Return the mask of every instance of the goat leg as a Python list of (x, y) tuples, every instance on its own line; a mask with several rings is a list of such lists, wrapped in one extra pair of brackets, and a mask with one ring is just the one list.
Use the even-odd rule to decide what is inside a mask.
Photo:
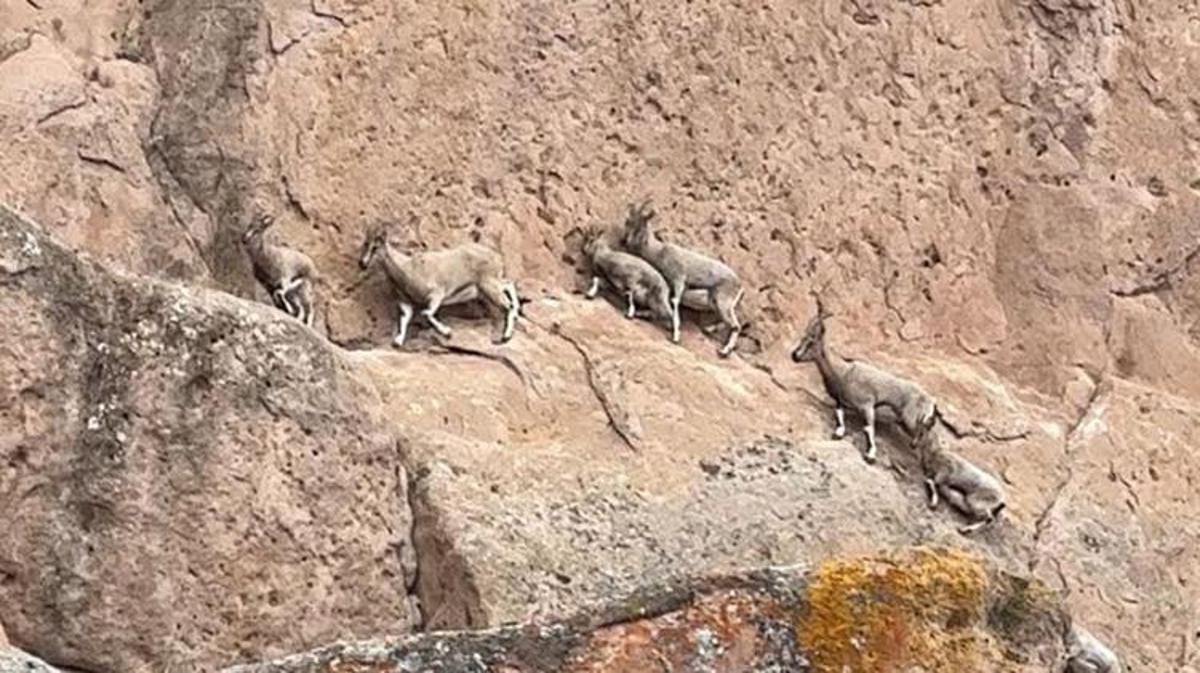
[(957, 530), (960, 534), (967, 535), (977, 531), (987, 526), (992, 523), (992, 519), (985, 518), (961, 527)]
[(874, 463), (876, 459), (877, 449), (875, 433), (875, 409), (873, 405), (863, 407), (860, 411), (864, 419), (864, 431), (867, 437), (868, 443), (868, 447), (865, 456), (865, 460), (869, 463)]
[(837, 425), (833, 435), (835, 439), (842, 439), (845, 435), (846, 431), (845, 418), (845, 410), (839, 405), (835, 410)]
[(585, 294), (586, 299), (594, 299), (598, 294), (600, 287), (600, 276), (593, 276), (589, 287)]
[(928, 493), (929, 503), (929, 509), (937, 509), (939, 502), (937, 486), (933, 479), (926, 478), (925, 485)]
[(673, 289), (674, 295), (671, 300), (672, 322), (672, 342), (676, 344), (680, 342), (681, 335), (680, 334), (680, 306), (685, 289), (684, 285), (681, 284)]
[(634, 298), (634, 294), (631, 290), (626, 292), (627, 307), (626, 314), (626, 319), (633, 319), (636, 315), (637, 310)]
[(287, 298), (284, 288), (280, 286), (273, 291), (272, 295), (275, 301), (276, 305), (290, 316), (295, 316), (295, 311)]
[(403, 345), (405, 341), (409, 324), (413, 316), (414, 310), (412, 305), (402, 301), (399, 305), (400, 312), (397, 331), (393, 339), (393, 346), (398, 347)]
[(519, 300), (516, 296), (514, 290), (510, 305), (505, 316), (505, 325), (502, 338), (502, 342), (507, 342), (512, 338), (516, 323), (519, 311)]
[(435, 296), (429, 303), (422, 313), (431, 326), (443, 337), (449, 337), (452, 331), (444, 324), (436, 318), (436, 313), (444, 298), (440, 296)]
[(504, 284), (504, 291), (507, 296), (510, 297), (513, 308), (518, 316), (524, 315), (521, 299), (517, 287), (515, 283), (510, 281)]
[[(294, 293), (306, 282), (304, 278), (295, 278), (290, 281), (282, 284), (279, 291), (285, 303), (288, 307), (287, 312), (294, 317), (301, 319), (303, 306), (301, 300), (294, 296), (289, 299), (289, 295)], [(295, 302), (294, 309), (292, 301)]]
[(731, 302), (726, 306), (727, 291), (722, 291), (721, 295), (710, 295), (713, 303), (717, 305), (721, 315), (722, 322), (728, 324), (730, 331), (727, 341), (718, 352), (720, 357), (728, 357), (734, 350), (741, 331), (741, 324), (736, 313), (736, 307), (743, 297), (744, 291), (740, 289)]

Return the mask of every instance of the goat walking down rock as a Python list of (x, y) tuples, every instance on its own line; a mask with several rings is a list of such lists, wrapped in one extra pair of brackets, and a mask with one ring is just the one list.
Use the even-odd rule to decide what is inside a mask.
[(688, 289), (701, 289), (707, 291), (709, 298), (708, 307), (716, 311), (730, 331), (727, 341), (717, 352), (724, 358), (734, 351), (742, 326), (735, 311), (744, 294), (740, 279), (732, 269), (720, 261), (695, 252), (678, 245), (660, 240), (648, 226), (655, 214), (648, 202), (639, 206), (631, 206), (624, 230), (623, 242), (626, 248), (652, 265), (663, 277), (668, 285), (672, 328), (672, 340), (678, 344), (680, 337), (680, 306)]
[(1123, 669), (1117, 656), (1103, 643), (1087, 630), (1077, 624), (1073, 624), (1067, 634), (1066, 641), (1068, 659), (1067, 673), (1122, 673)]
[(312, 287), (317, 275), (315, 266), (309, 257), (295, 250), (283, 246), (266, 243), (264, 233), (275, 222), (274, 217), (268, 214), (261, 214), (248, 226), (243, 235), (243, 242), (249, 256), (255, 278), (268, 292), (275, 306), (311, 326), (313, 321), (313, 294)]
[(361, 269), (368, 270), (376, 263), (380, 264), (399, 296), (399, 318), (393, 344), (398, 347), (404, 344), (415, 307), (421, 307), (421, 313), (433, 328), (444, 337), (449, 337), (452, 331), (435, 316), (442, 306), (460, 304), (480, 298), (504, 312), (504, 324), (501, 342), (507, 342), (513, 335), (520, 308), (520, 299), (515, 284), (504, 278), (502, 258), (498, 252), (482, 244), (470, 243), (443, 250), (406, 255), (391, 247), (384, 229), (380, 228), (367, 236), (360, 259)]
[(818, 368), (827, 392), (834, 399), (837, 424), (833, 437), (840, 439), (846, 434), (845, 412), (847, 408), (857, 411), (862, 417), (868, 442), (865, 458), (868, 462), (875, 462), (877, 451), (875, 424), (877, 407), (890, 407), (909, 436), (915, 438), (928, 432), (936, 419), (936, 408), (933, 400), (925, 391), (915, 384), (865, 363), (847, 360), (830, 351), (826, 346), (824, 321), (829, 316), (818, 299), (818, 313), (810, 322), (801, 341), (791, 354), (794, 362), (814, 362)]
[(920, 460), (931, 509), (938, 506), (940, 496), (969, 519), (969, 523), (959, 528), (960, 533), (969, 534), (995, 522), (1006, 505), (1004, 489), (999, 480), (962, 457), (941, 447), (935, 432), (929, 431), (915, 439), (913, 443)]

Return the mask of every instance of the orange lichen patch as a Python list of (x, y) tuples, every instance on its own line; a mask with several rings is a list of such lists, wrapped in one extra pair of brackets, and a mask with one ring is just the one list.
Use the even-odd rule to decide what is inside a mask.
[(611, 626), (595, 632), (589, 642), (569, 668), (574, 673), (619, 671), (693, 670), (697, 666), (715, 673), (751, 670), (768, 646), (763, 639), (763, 625), (772, 622), (788, 624), (787, 612), (774, 599), (732, 592), (726, 592), (701, 598), (684, 609), (656, 617)]
[(994, 661), (995, 649), (990, 638), (981, 629), (986, 616), (989, 576), (980, 558), (962, 552), (921, 550), (901, 557), (827, 562), (814, 575), (808, 591), (809, 607), (798, 625), (797, 634), (815, 672), (899, 673), (918, 663), (923, 671), (953, 673), (984, 670), (983, 661)]

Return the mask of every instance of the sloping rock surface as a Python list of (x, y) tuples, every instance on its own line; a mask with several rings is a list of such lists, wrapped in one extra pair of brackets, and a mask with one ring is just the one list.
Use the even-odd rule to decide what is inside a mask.
[(439, 633), (396, 640), (338, 645), (271, 663), (233, 667), (224, 673), (445, 672), (565, 673), (666, 670), (693, 673), (852, 671), (864, 673), (905, 670), (945, 673), (980, 671), (1015, 673), (1054, 670), (1064, 662), (1062, 636), (1066, 620), (1055, 600), (1043, 588), (998, 572), (976, 557), (944, 550), (918, 550), (881, 558), (850, 558), (831, 561), (809, 573), (796, 568), (777, 569), (647, 587), (626, 599), (569, 621), (471, 632)]

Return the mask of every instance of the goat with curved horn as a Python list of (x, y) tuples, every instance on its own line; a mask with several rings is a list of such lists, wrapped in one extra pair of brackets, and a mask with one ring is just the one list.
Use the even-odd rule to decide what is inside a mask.
[(929, 431), (936, 419), (936, 408), (933, 398), (916, 384), (862, 362), (846, 360), (828, 349), (825, 342), (825, 322), (829, 314), (818, 295), (817, 300), (817, 315), (811, 319), (800, 342), (791, 354), (794, 362), (812, 362), (816, 364), (827, 392), (834, 401), (837, 424), (833, 437), (840, 439), (846, 434), (845, 413), (846, 408), (857, 411), (863, 418), (868, 444), (865, 457), (868, 462), (875, 462), (877, 450), (875, 424), (877, 407), (883, 406), (891, 409), (910, 436), (916, 438)]
[(265, 231), (275, 223), (274, 217), (268, 213), (262, 213), (256, 217), (243, 233), (243, 243), (250, 259), (255, 279), (268, 291), (275, 306), (311, 326), (313, 321), (313, 293), (312, 286), (317, 277), (315, 266), (309, 257), (300, 252), (284, 246), (267, 243), (264, 239)]
[(680, 307), (688, 290), (704, 290), (708, 295), (707, 309), (716, 311), (729, 330), (728, 339), (718, 352), (724, 358), (733, 352), (742, 328), (736, 309), (744, 295), (741, 281), (731, 268), (720, 261), (672, 243), (663, 241), (651, 230), (649, 223), (655, 215), (650, 200), (645, 200), (642, 204), (630, 207), (624, 230), (623, 241), (627, 249), (648, 262), (662, 275), (668, 284), (673, 342), (678, 343), (680, 339)]
[(416, 307), (421, 307), (421, 314), (440, 335), (448, 338), (452, 331), (436, 317), (436, 313), (443, 306), (465, 303), (479, 298), (505, 313), (501, 342), (507, 342), (513, 335), (520, 309), (520, 298), (515, 284), (505, 278), (503, 260), (496, 250), (479, 243), (468, 243), (447, 249), (406, 255), (389, 245), (386, 227), (380, 226), (368, 234), (364, 242), (359, 266), (368, 271), (376, 263), (380, 264), (399, 296), (399, 317), (393, 344), (398, 347), (404, 344)]

